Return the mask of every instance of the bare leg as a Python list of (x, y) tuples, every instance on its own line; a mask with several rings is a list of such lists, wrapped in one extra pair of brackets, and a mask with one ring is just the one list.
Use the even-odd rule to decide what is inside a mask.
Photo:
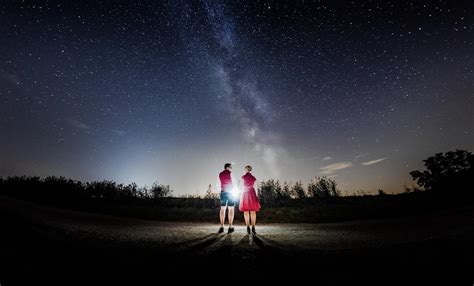
[(225, 216), (226, 206), (221, 206), (220, 213), (220, 220), (221, 226), (223, 226), (225, 221)]
[(229, 206), (228, 208), (229, 212), (228, 215), (229, 225), (232, 226), (233, 226), (234, 214), (234, 206)]
[(255, 211), (251, 211), (250, 213), (251, 217), (251, 222), (253, 227), (255, 227), (256, 221), (256, 213)]
[(244, 217), (246, 226), (249, 226), (249, 212), (247, 211), (245, 212), (244, 213)]

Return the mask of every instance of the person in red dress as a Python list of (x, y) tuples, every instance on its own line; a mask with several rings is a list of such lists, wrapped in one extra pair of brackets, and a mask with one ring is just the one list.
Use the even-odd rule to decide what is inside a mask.
[(245, 168), (246, 173), (241, 177), (243, 182), (240, 202), (239, 207), (240, 211), (244, 212), (244, 217), (247, 228), (247, 233), (251, 235), (250, 227), (250, 223), (252, 226), (252, 234), (256, 235), (255, 225), (256, 223), (256, 214), (261, 208), (254, 186), (256, 179), (251, 173), (252, 167), (247, 165)]

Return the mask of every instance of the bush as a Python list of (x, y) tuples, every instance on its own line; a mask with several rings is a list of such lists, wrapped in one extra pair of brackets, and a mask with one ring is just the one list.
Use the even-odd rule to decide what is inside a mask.
[(340, 196), (340, 192), (337, 188), (337, 184), (336, 184), (335, 180), (322, 176), (324, 177), (316, 177), (315, 180), (311, 180), (307, 188), (307, 192), (310, 197), (313, 198), (322, 200)]
[(169, 185), (164, 186), (166, 185), (159, 184), (156, 182), (155, 181), (151, 187), (150, 192), (154, 200), (166, 197), (170, 197), (172, 194), (172, 190), (171, 190)]
[(146, 188), (139, 188), (136, 183), (132, 183), (127, 185), (119, 184), (113, 181), (103, 180), (105, 181), (96, 181), (83, 183), (79, 181), (58, 177), (50, 176), (43, 179), (38, 177), (16, 176), (14, 177), (0, 178), (0, 194), (10, 195), (14, 197), (59, 203), (64, 202), (77, 202), (83, 200), (91, 200), (115, 202), (144, 202), (170, 196), (173, 193), (169, 186), (161, 185), (155, 182), (149, 190)]
[(298, 199), (302, 199), (306, 198), (306, 194), (302, 183), (301, 181), (297, 181), (292, 187), (292, 197)]
[(278, 180), (277, 180), (269, 179), (271, 180), (262, 181), (258, 187), (258, 190), (257, 190), (259, 198), (261, 203), (265, 205), (274, 205), (276, 204), (279, 197), (279, 194), (281, 194), (281, 186)]

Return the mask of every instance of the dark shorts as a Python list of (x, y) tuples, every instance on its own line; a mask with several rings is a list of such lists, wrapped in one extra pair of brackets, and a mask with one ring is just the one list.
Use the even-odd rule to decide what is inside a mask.
[(221, 206), (226, 206), (226, 205), (231, 207), (234, 206), (236, 201), (231, 192), (221, 192), (220, 197), (220, 202)]

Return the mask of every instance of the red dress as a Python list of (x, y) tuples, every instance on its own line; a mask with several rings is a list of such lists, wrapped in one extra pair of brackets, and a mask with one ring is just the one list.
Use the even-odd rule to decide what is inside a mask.
[(259, 211), (261, 207), (254, 188), (254, 184), (256, 180), (256, 178), (249, 172), (247, 172), (243, 177), (242, 175), (243, 185), (243, 190), (242, 190), (240, 202), (239, 207), (240, 211)]

